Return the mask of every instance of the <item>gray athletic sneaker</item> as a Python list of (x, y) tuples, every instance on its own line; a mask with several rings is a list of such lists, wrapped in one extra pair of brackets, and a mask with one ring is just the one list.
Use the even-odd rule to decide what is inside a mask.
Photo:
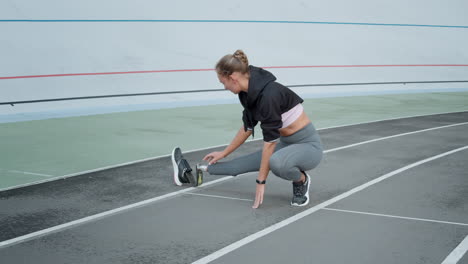
[(310, 177), (307, 173), (303, 172), (305, 174), (306, 178), (304, 183), (292, 183), (293, 185), (293, 197), (291, 203), (291, 205), (296, 206), (306, 206), (309, 202), (309, 193), (310, 181)]
[(203, 182), (203, 170), (199, 169), (197, 164), (195, 172), (195, 177), (192, 170), (192, 169), (187, 161), (183, 156), (180, 148), (176, 147), (173, 151), (172, 156), (172, 160), (174, 171), (174, 181), (176, 185), (180, 186), (184, 184), (190, 184), (195, 187), (201, 185)]
[(189, 179), (187, 177), (188, 175), (192, 170), (190, 166), (186, 160), (184, 159), (180, 148), (176, 147), (173, 151), (171, 157), (173, 165), (174, 173), (173, 175), (175, 184), (179, 186), (180, 186), (185, 183), (189, 183)]

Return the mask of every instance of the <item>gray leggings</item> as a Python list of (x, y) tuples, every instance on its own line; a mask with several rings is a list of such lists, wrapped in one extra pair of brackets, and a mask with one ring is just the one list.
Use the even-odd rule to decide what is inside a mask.
[[(299, 181), (301, 177), (301, 171), (306, 171), (315, 168), (321, 161), (323, 152), (320, 138), (314, 126), (311, 123), (306, 126), (292, 135), (285, 137), (280, 137), (279, 143), (277, 144), (274, 152), (270, 159), (270, 170), (277, 176), (286, 180), (293, 181)], [(243, 173), (259, 171), (262, 155), (262, 150), (225, 162), (219, 162), (208, 166), (208, 172), (213, 175), (227, 175), (236, 176)]]

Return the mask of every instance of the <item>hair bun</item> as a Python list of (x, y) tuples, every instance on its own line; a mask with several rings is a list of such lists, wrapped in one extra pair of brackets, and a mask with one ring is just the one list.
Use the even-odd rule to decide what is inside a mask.
[(234, 57), (243, 63), (243, 64), (248, 66), (249, 64), (246, 54), (241, 50), (236, 50), (234, 54), (233, 55)]
[(241, 50), (237, 50), (234, 54), (230, 54), (226, 55), (220, 59), (216, 65), (216, 72), (222, 76), (228, 76), (235, 72), (239, 72), (243, 74), (249, 73), (249, 63), (247, 57), (243, 51)]

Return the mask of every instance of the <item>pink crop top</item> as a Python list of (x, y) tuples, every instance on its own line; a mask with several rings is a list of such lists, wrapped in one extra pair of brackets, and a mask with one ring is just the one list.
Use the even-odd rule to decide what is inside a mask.
[(302, 104), (299, 103), (294, 107), (281, 115), (283, 126), (282, 124), (282, 128), (288, 127), (291, 124), (299, 118), (303, 111), (303, 107)]

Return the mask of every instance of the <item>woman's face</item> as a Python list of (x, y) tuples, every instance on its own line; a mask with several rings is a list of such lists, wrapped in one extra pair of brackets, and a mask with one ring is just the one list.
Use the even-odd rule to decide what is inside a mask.
[(223, 76), (219, 74), (218, 73), (218, 78), (221, 83), (223, 84), (225, 89), (230, 91), (235, 94), (239, 94), (241, 92), (241, 88), (237, 79), (235, 75), (237, 73), (233, 73), (232, 75), (227, 76)]

